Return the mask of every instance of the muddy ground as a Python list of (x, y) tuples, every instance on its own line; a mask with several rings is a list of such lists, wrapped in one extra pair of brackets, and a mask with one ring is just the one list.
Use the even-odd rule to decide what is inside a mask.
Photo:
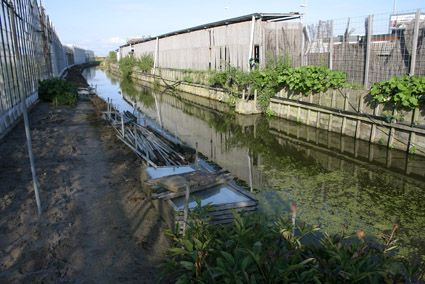
[(87, 283), (155, 283), (160, 273), (158, 267), (164, 257), (168, 243), (164, 235), (165, 225), (160, 219), (156, 211), (145, 198), (140, 188), (140, 172), (143, 166), (141, 161), (115, 137), (114, 130), (103, 121), (90, 101), (79, 101), (76, 107), (53, 107), (46, 103), (39, 103), (30, 114), (34, 153), (41, 191), (42, 215), (38, 218), (37, 213), (27, 152), (24, 128), (22, 122), (0, 142), (0, 283), (68, 282)]

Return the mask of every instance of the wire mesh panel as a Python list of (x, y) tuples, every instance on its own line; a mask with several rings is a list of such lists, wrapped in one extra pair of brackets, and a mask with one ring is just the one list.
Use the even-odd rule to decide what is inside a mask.
[(368, 87), (378, 81), (387, 80), (394, 76), (409, 75), (425, 75), (425, 9), (421, 10), (404, 11), (393, 14), (389, 13), (322, 21), (302, 26), (302, 23), (289, 22), (278, 25), (270, 25), (266, 27), (265, 46), (268, 59), (276, 58), (282, 60), (294, 67), (305, 65), (327, 66), (331, 69), (342, 71), (346, 73), (348, 82), (356, 85)]
[(330, 54), (332, 41), (333, 25), (333, 21), (320, 21), (316, 24), (307, 25), (304, 30), (305, 42), (305, 49), (304, 53), (306, 65), (329, 66)]
[(354, 84), (362, 84), (364, 79), (366, 48), (366, 36), (365, 17), (357, 17), (353, 18), (333, 20), (333, 29), (332, 34), (334, 35), (333, 42), (333, 52), (332, 56), (333, 60), (333, 64), (332, 69), (343, 71), (347, 73), (347, 81)]

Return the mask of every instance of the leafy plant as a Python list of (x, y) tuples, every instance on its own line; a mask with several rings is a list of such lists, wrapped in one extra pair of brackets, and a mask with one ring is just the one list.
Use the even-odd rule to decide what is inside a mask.
[(416, 108), (425, 103), (425, 77), (413, 76), (406, 76), (408, 75), (400, 77), (393, 77), (387, 81), (384, 81), (373, 84), (370, 90), (370, 94), (374, 103), (387, 105), (387, 107), (402, 110), (411, 110)]
[(255, 69), (250, 72), (245, 72), (233, 67), (227, 67), (225, 71), (217, 72), (212, 72), (209, 78), (210, 86), (223, 88), (229, 93), (234, 95), (243, 90), (247, 90), (251, 94), (256, 89), (258, 93), (258, 100), (260, 107), (266, 110), (270, 100), (277, 92), (284, 88), (297, 93), (307, 94), (325, 92), (329, 89), (338, 89), (346, 86), (346, 74), (342, 72), (331, 70), (325, 67), (313, 66), (306, 66), (298, 68), (293, 68), (289, 67), (289, 60), (285, 58), (269, 64), (267, 68), (261, 70)]
[(58, 78), (50, 78), (52, 79), (47, 79), (39, 82), (39, 86), (38, 93), (41, 100), (54, 103), (56, 105), (73, 105), (77, 102), (78, 94), (77, 90), (74, 84), (62, 79)]
[(167, 260), (163, 267), (164, 271), (164, 280), (180, 283), (308, 283), (350, 283), (354, 282), (369, 283), (413, 282), (422, 277), (420, 269), (413, 269), (405, 259), (393, 255), (396, 245), (395, 233), (398, 227), (394, 227), (392, 233), (381, 242), (366, 238), (364, 230), (359, 230), (354, 236), (319, 234), (317, 228), (302, 224), (294, 227), (285, 215), (273, 221), (259, 214), (255, 215), (242, 215), (234, 213), (234, 223), (224, 226), (212, 225), (199, 212), (191, 214), (185, 236), (169, 233), (172, 243)]

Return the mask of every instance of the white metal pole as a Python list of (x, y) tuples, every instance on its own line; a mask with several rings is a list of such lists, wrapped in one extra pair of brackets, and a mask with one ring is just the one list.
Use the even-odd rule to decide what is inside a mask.
[(251, 158), (249, 154), (249, 150), (247, 156), (248, 160), (248, 164), (249, 178), (249, 182), (250, 192), (253, 192), (253, 182), (252, 171), (252, 167)]
[(156, 39), (155, 49), (154, 56), (154, 73), (158, 67), (159, 47), (159, 39), (157, 36)]
[(190, 189), (190, 185), (187, 182), (186, 186), (185, 197), (184, 216), (183, 223), (183, 235), (185, 235), (186, 231), (187, 222), (188, 216), (189, 207)]
[(417, 9), (415, 19), (414, 32), (413, 36), (412, 49), (412, 53), (411, 55), (409, 75), (412, 76), (415, 74), (416, 60), (417, 53), (417, 49), (419, 33), (419, 26), (420, 22), (421, 10), (419, 9)]
[(32, 176), (34, 190), (37, 208), (38, 213), (40, 216), (42, 212), (41, 208), (41, 204), (39, 195), (38, 182), (36, 173), (35, 164), (32, 148), (31, 134), (29, 124), (26, 101), (26, 97), (23, 90), (22, 85), (23, 80), (21, 67), (22, 69), (21, 55), (18, 47), (17, 32), (15, 18), (15, 10), (10, 1), (9, 3), (9, 12), (12, 31), (12, 35), (15, 49), (15, 55), (17, 64), (21, 68), (17, 68), (18, 78), (18, 86), (20, 94), (22, 111), (24, 120), (25, 129), (27, 144), (28, 153), (29, 157)]
[(123, 138), (125, 138), (125, 134), (124, 119), (124, 112), (122, 112), (121, 115), (121, 120), (122, 134)]
[(369, 86), (369, 74), (371, 47), (371, 42), (373, 30), (372, 28), (373, 22), (373, 15), (369, 15), (367, 19), (367, 23), (366, 46), (365, 68), (364, 73), (364, 87), (367, 89)]
[(253, 50), (254, 38), (255, 26), (255, 22), (256, 20), (254, 14), (252, 17), (251, 27), (250, 42), (249, 48), (248, 65), (248, 71), (251, 70), (251, 62), (253, 55)]

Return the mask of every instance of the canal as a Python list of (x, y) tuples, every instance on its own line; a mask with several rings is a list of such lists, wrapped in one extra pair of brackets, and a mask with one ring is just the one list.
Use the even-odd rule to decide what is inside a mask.
[(400, 241), (401, 253), (425, 257), (425, 207), (422, 199), (425, 195), (425, 157), (407, 155), (403, 152), (391, 150), (347, 137), (281, 119), (258, 116), (243, 116), (232, 113), (230, 108), (225, 104), (200, 98), (189, 94), (155, 91), (151, 88), (129, 82), (120, 82), (117, 78), (98, 69), (91, 68), (84, 72), (89, 84), (97, 86), (98, 95), (105, 99), (110, 98), (115, 106), (122, 110), (138, 109), (142, 120), (166, 131), (192, 147), (198, 144), (198, 150), (209, 160), (214, 162), (230, 172), (247, 185), (247, 190), (250, 190), (250, 184), (260, 203), (260, 210), (269, 215), (277, 215), (288, 214), (291, 201), (297, 203), (299, 220), (320, 227), (329, 232), (353, 232), (359, 229), (365, 230), (367, 234), (381, 236), (389, 233), (395, 223), (399, 225), (398, 237)]

